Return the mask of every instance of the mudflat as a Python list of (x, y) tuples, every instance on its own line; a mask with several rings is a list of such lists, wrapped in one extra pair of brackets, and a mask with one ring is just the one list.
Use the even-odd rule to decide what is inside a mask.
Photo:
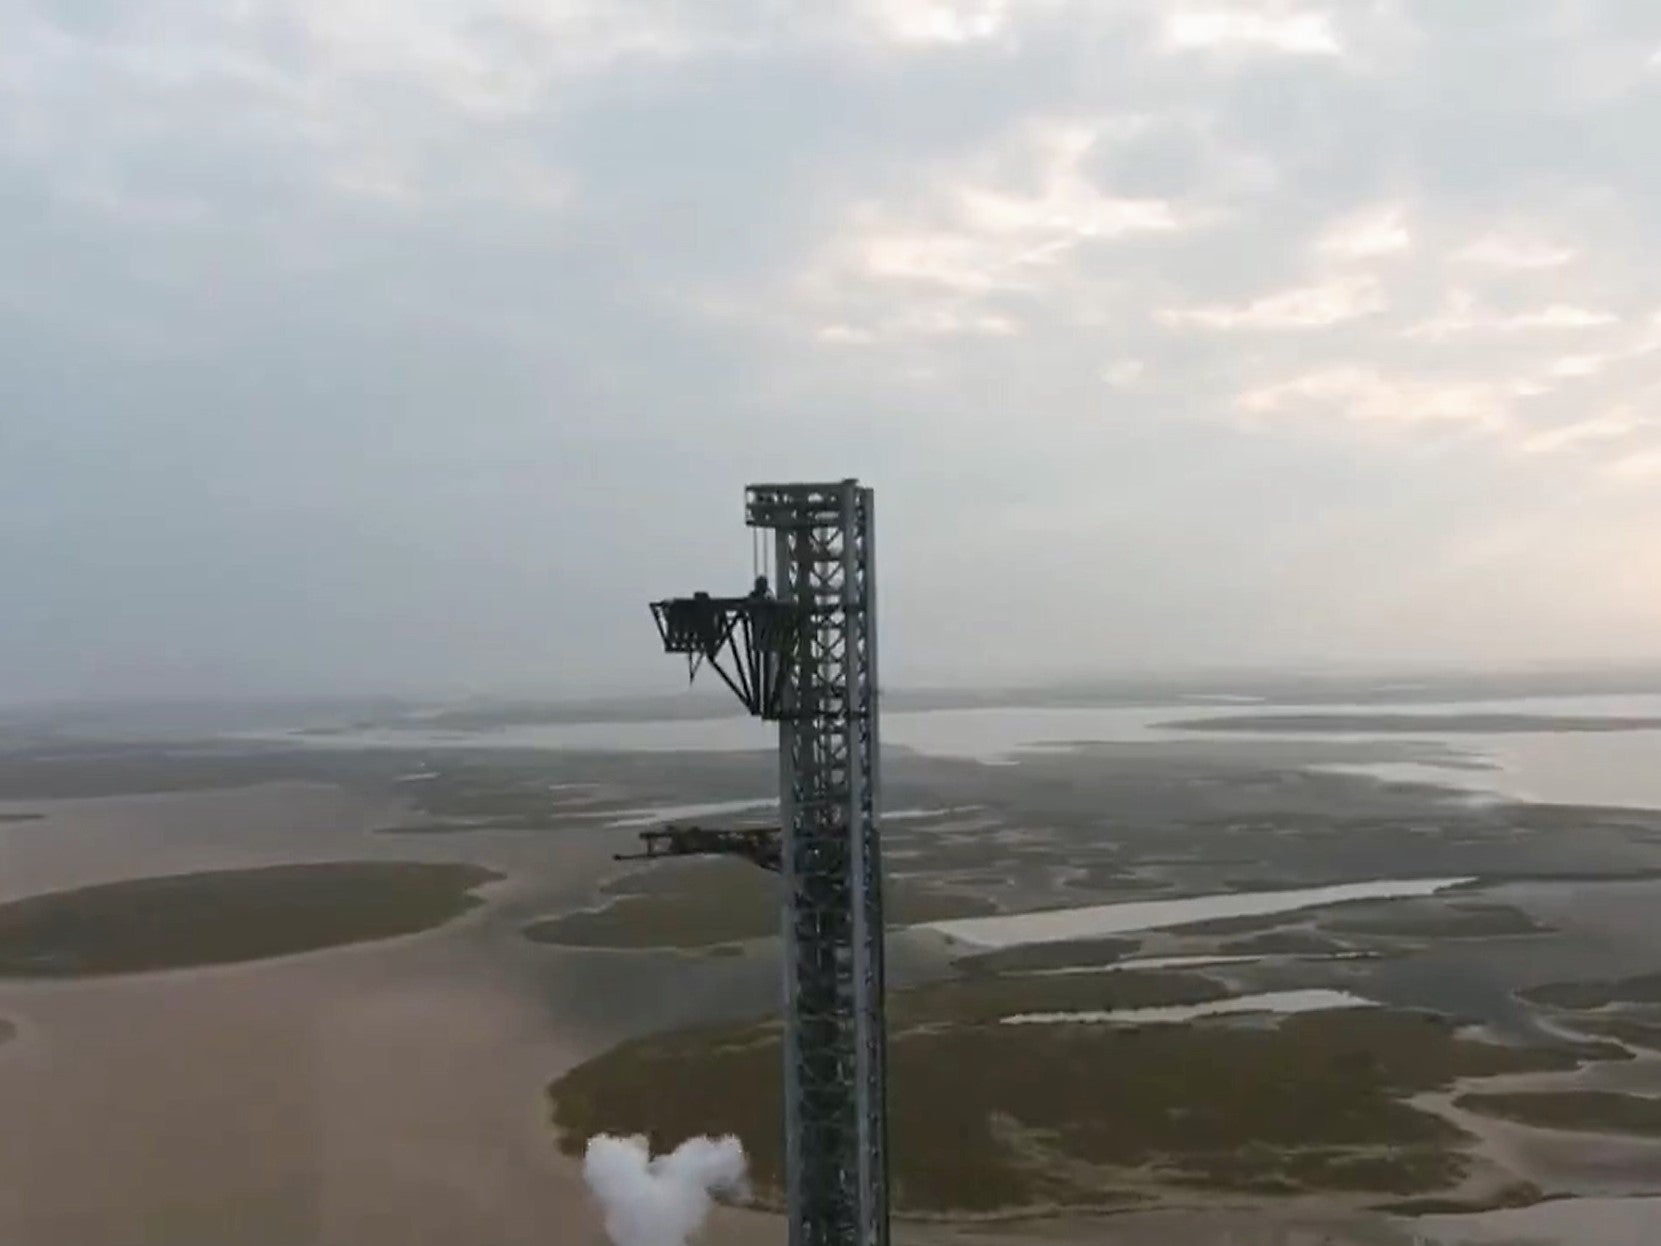
[[(154, 756), (134, 747), (76, 769), (55, 752), (0, 765), (0, 794), (40, 818), (0, 824), (6, 894), (85, 960), (65, 974), (0, 977), (0, 1011), (18, 1030), (0, 1049), (0, 1089), (14, 1125), (0, 1144), (0, 1238), (44, 1246), (297, 1246), (520, 1246), (603, 1241), (569, 1147), (588, 1130), (646, 1128), (667, 1144), (739, 1121), (765, 1187), (777, 1169), (776, 880), (736, 863), (620, 864), (647, 809), (740, 802), (765, 790), (771, 755), (284, 749)], [(1639, 1133), (1572, 1134), (1453, 1104), (1466, 1095), (1598, 1092), (1642, 1099), (1661, 1089), (1646, 978), (1661, 966), (1661, 813), (1470, 801), (1446, 792), (1303, 768), (1329, 758), (1288, 740), (1043, 750), (1001, 766), (897, 752), (886, 761), (888, 862), (895, 1160), (901, 1246), (956, 1242), (1256, 1242), (1409, 1243), (1414, 1214), (1606, 1191), (1643, 1192), (1657, 1144)], [(1476, 880), (1448, 893), (1001, 949), (948, 946), (920, 923), (962, 915), (1241, 895), (1245, 891), (1443, 877)], [(764, 1210), (722, 1210), (709, 1239), (744, 1246), (782, 1241), (782, 1222)], [(195, 959), (224, 920), (259, 933), (256, 959)], [(138, 935), (137, 972), (89, 969), (153, 918), (170, 934)], [(1344, 999), (1355, 1007), (1281, 1016), (1251, 1003), (1286, 996)], [(1531, 1141), (1595, 1138), (1597, 1167)], [(425, 836), (376, 833), (426, 822), (457, 833)], [(231, 895), (252, 895), (250, 913), (224, 914)], [(1004, 1025), (1019, 1014), (1054, 1015), (1055, 1023)]]

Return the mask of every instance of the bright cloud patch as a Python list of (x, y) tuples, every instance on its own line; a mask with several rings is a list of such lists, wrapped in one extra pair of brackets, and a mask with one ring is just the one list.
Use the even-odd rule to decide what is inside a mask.
[(921, 334), (1007, 335), (1018, 328), (1012, 312), (995, 301), (1002, 295), (1040, 296), (1070, 282), (1083, 253), (1094, 246), (1127, 244), (1139, 238), (1176, 234), (1188, 226), (1185, 209), (1167, 199), (1119, 194), (1093, 176), (1089, 163), (1117, 128), (1108, 123), (1042, 122), (1023, 127), (982, 159), (935, 170), (906, 202), (863, 204), (854, 211), (843, 235), (800, 280), (799, 293), (812, 303), (864, 306), (869, 322), (856, 326), (844, 316), (836, 320), (875, 338)]
[(1599, 328), (1619, 323), (1619, 318), (1611, 312), (1563, 303), (1555, 303), (1532, 309), (1512, 312), (1501, 312), (1482, 306), (1477, 297), (1467, 290), (1455, 290), (1448, 298), (1442, 310), (1435, 315), (1409, 327), (1405, 332), (1409, 337), (1446, 338), (1479, 333), (1505, 333), (1532, 330), (1582, 330)]
[(995, 38), (1008, 28), (1012, 16), (1013, 0), (868, 0), (868, 18), (889, 37), (903, 43), (962, 45)]
[(1292, 55), (1335, 56), (1343, 51), (1329, 17), (1323, 13), (1237, 8), (1191, 9), (1171, 14), (1165, 21), (1163, 37), (1166, 48), (1175, 51), (1246, 49)]
[(1539, 430), (1522, 438), (1518, 448), (1528, 454), (1551, 453), (1584, 446), (1627, 441), (1636, 434), (1652, 432), (1657, 428), (1658, 420), (1656, 416), (1646, 414), (1627, 404), (1620, 404), (1614, 409), (1599, 415)]
[(1128, 358), (1115, 361), (1103, 369), (1103, 380), (1114, 389), (1132, 389), (1145, 379), (1147, 371), (1146, 365), (1142, 360)]
[(1401, 208), (1391, 206), (1366, 211), (1340, 220), (1323, 232), (1317, 241), (1317, 250), (1325, 255), (1340, 259), (1363, 260), (1405, 252), (1412, 247), (1412, 239)]
[(296, 23), (345, 80), (402, 82), (433, 92), (466, 112), (489, 114), (535, 110), (542, 94), (570, 76), (598, 74), (632, 62), (666, 64), (741, 40), (743, 31), (654, 0), (560, 0), (552, 4), (510, 0), (500, 3), (466, 0), (457, 3), (388, 5), (376, 0), (301, 0), (294, 6)]
[(1239, 408), (1250, 416), (1334, 416), (1353, 421), (1379, 425), (1468, 424), (1492, 430), (1510, 423), (1517, 400), (1534, 392), (1525, 384), (1510, 382), (1448, 380), (1388, 376), (1365, 366), (1340, 366), (1302, 375), (1246, 392), (1237, 399)]
[(1458, 252), (1456, 258), (1465, 262), (1502, 269), (1549, 269), (1565, 265), (1576, 256), (1575, 249), (1523, 234), (1492, 233), (1480, 237)]
[(1154, 314), (1159, 323), (1174, 328), (1281, 331), (1319, 329), (1383, 311), (1387, 304), (1378, 281), (1362, 276), (1285, 290), (1239, 305), (1213, 304), (1182, 308), (1161, 309)]

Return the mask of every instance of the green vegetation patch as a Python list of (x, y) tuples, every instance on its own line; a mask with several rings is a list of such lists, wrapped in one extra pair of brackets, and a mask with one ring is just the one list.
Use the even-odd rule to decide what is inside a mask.
[(1014, 946), (960, 957), (954, 962), (960, 970), (971, 973), (994, 973), (1105, 965), (1134, 954), (1141, 945), (1140, 940), (1104, 937), (1099, 938)]
[(1219, 947), (1219, 952), (1228, 955), (1332, 955), (1349, 950), (1346, 945), (1312, 931), (1300, 929), (1267, 932), (1247, 938), (1226, 942)]
[(1079, 867), (1076, 873), (1066, 879), (1064, 884), (1068, 889), (1091, 892), (1124, 893), (1128, 892), (1141, 893), (1167, 891), (1173, 889), (1169, 881), (1150, 879), (1139, 875), (1135, 870), (1110, 862), (1099, 862)]
[(380, 829), (381, 834), (427, 834), (489, 830), (533, 831), (552, 829), (568, 823), (602, 817), (616, 802), (601, 785), (583, 784), (578, 788), (551, 782), (540, 768), (457, 766), (403, 785), (401, 789), (420, 817), (409, 822)]
[[(618, 948), (697, 947), (764, 937), (779, 932), (780, 919), (779, 877), (746, 862), (722, 857), (665, 863), (612, 880), (601, 891), (616, 898), (602, 908), (574, 912), (530, 924), (523, 933), (532, 941), (567, 946)], [(991, 914), (997, 910), (991, 902), (965, 894), (940, 890), (903, 879), (889, 880), (885, 901), (890, 926)]]
[(1612, 1132), (1649, 1137), (1661, 1137), (1661, 1099), (1604, 1091), (1579, 1090), (1575, 1091), (1511, 1093), (1470, 1093), (1459, 1096), (1456, 1106), (1478, 1113), (1538, 1127), (1573, 1131)]
[(479, 775), (447, 772), (409, 787), (409, 796), (421, 811), (438, 818), (456, 819), (468, 824), (483, 821), (540, 824), (557, 817), (562, 793), (549, 789), (545, 782), (490, 773)]
[(1478, 1199), (1441, 1196), (1409, 1198), (1374, 1205), (1375, 1210), (1402, 1216), (1452, 1215), (1476, 1213), (1507, 1208), (1528, 1207), (1543, 1201), (1548, 1197), (1545, 1191), (1531, 1182), (1518, 1180), (1509, 1182)]
[(1167, 928), (1166, 933), (1181, 936), (1225, 936), (1247, 934), (1278, 929), (1285, 926), (1299, 924), (1308, 919), (1306, 913), (1282, 912), (1269, 914), (1212, 918)]
[[(965, 997), (958, 986), (895, 993), (889, 1055), (890, 1150), (896, 1206), (904, 1213), (1013, 1212), (1061, 1206), (1100, 1206), (1122, 1196), (1126, 1182), (1282, 1193), (1329, 1190), (1406, 1195), (1453, 1188), (1466, 1174), (1465, 1135), (1442, 1118), (1401, 1103), (1401, 1097), (1468, 1077), (1575, 1067), (1573, 1051), (1502, 1046), (1459, 1036), (1453, 1023), (1427, 1014), (1352, 1009), (1289, 1017), (1269, 1025), (1214, 1022), (1134, 1028), (1084, 1024), (1008, 1026), (981, 1019), (1012, 1002), (1001, 993), (1075, 991), (1077, 979), (1066, 975), (995, 981), (994, 996)], [(594, 1132), (647, 1133), (661, 1149), (691, 1134), (732, 1131), (743, 1139), (759, 1187), (776, 1199), (781, 1175), (779, 1024), (772, 1020), (747, 1026), (679, 1032), (626, 1044), (567, 1073), (548, 1089), (562, 1149), (576, 1154)], [(1203, 989), (1172, 975), (1103, 974), (1105, 978), (1157, 980), (1136, 989), (1164, 999)]]
[(902, 850), (907, 867), (940, 872), (969, 870), (1012, 871), (1021, 867), (1062, 866), (1069, 862), (1065, 855), (1036, 841), (1029, 845), (1014, 845), (985, 838), (943, 839), (913, 831)]
[(1637, 1003), (1661, 1003), (1661, 972), (1622, 979), (1556, 983), (1520, 991), (1521, 998), (1530, 1002), (1566, 1009), (1593, 1009), (1620, 1002)]
[(414, 933), (445, 923), (481, 903), (472, 890), (501, 876), (472, 865), (410, 862), (329, 862), (151, 877), (39, 895), (0, 906), (0, 977), (52, 978), (127, 973), (256, 960)]
[(1445, 906), (1418, 906), (1394, 902), (1385, 906), (1370, 905), (1351, 911), (1341, 908), (1321, 923), (1324, 928), (1340, 933), (1444, 939), (1501, 937), (1549, 933), (1550, 928), (1539, 923), (1525, 912), (1510, 905), (1481, 903)]
[(1573, 1019), (1572, 1024), (1575, 1029), (1590, 1035), (1595, 1035), (1611, 1039), (1642, 1049), (1661, 1052), (1661, 1026), (1627, 1018), (1595, 1016)]
[(890, 1027), (921, 1025), (990, 1023), (1015, 1014), (1129, 1009), (1203, 1003), (1226, 997), (1230, 993), (1215, 981), (1197, 974), (1108, 970), (1100, 973), (1034, 974), (1002, 974), (947, 980), (892, 994), (887, 1006)]

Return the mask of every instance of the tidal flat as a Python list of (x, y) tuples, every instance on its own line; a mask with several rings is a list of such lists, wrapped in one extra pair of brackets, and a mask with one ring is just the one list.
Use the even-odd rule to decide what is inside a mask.
[[(898, 1244), (944, 1246), (971, 1219), (988, 1242), (1276, 1241), (1311, 1224), (1336, 1243), (1405, 1243), (1423, 1211), (1646, 1193), (1654, 1143), (1635, 1133), (1580, 1133), (1450, 1106), (1469, 1095), (1598, 1092), (1643, 1097), (1653, 1017), (1641, 983), (1661, 968), (1661, 812), (1501, 800), (1322, 768), (1420, 755), (1421, 743), (1212, 738), (1048, 747), (990, 761), (894, 749), (885, 757), (886, 805), (925, 813), (887, 825)], [(732, 1123), (752, 1146), (764, 1188), (777, 1170), (776, 880), (739, 862), (617, 864), (646, 823), (675, 808), (728, 806), (734, 826), (760, 821), (777, 753), (514, 749), (463, 745), (362, 748), (336, 735), (314, 743), (44, 746), (0, 757), (0, 798), (39, 818), (0, 824), (5, 896), (21, 901), (170, 878), (345, 864), (478, 870), (441, 888), (460, 913), (412, 932), (151, 972), (0, 978), (0, 1011), (18, 1030), (0, 1049), (0, 1092), (14, 1108), (12, 1138), (0, 1152), (0, 1237), (39, 1246), (218, 1246), (523, 1244), (602, 1239), (569, 1150), (586, 1129), (644, 1127), (667, 1144)], [(1432, 896), (1364, 901), (996, 950), (944, 945), (929, 926), (953, 919), (1354, 886), (1401, 879), (1473, 879)], [(736, 1246), (772, 1246), (783, 1228), (764, 1210), (720, 1213), (711, 1233)], [(1545, 1142), (1596, 1138), (1595, 1173)], [(1289, 1015), (1272, 1009), (1292, 997), (1347, 1005)], [(678, 1061), (684, 1076), (650, 1102), (629, 1084), (656, 1088)], [(153, 893), (128, 924), (160, 912)]]

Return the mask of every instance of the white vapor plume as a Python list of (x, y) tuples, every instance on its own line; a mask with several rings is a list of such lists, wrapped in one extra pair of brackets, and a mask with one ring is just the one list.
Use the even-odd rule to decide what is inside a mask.
[(605, 1228), (614, 1246), (682, 1246), (701, 1226), (715, 1197), (742, 1199), (748, 1197), (746, 1162), (741, 1142), (734, 1136), (689, 1138), (668, 1154), (651, 1157), (645, 1136), (617, 1137), (601, 1134), (589, 1139), (584, 1166), (585, 1181), (603, 1209)]

